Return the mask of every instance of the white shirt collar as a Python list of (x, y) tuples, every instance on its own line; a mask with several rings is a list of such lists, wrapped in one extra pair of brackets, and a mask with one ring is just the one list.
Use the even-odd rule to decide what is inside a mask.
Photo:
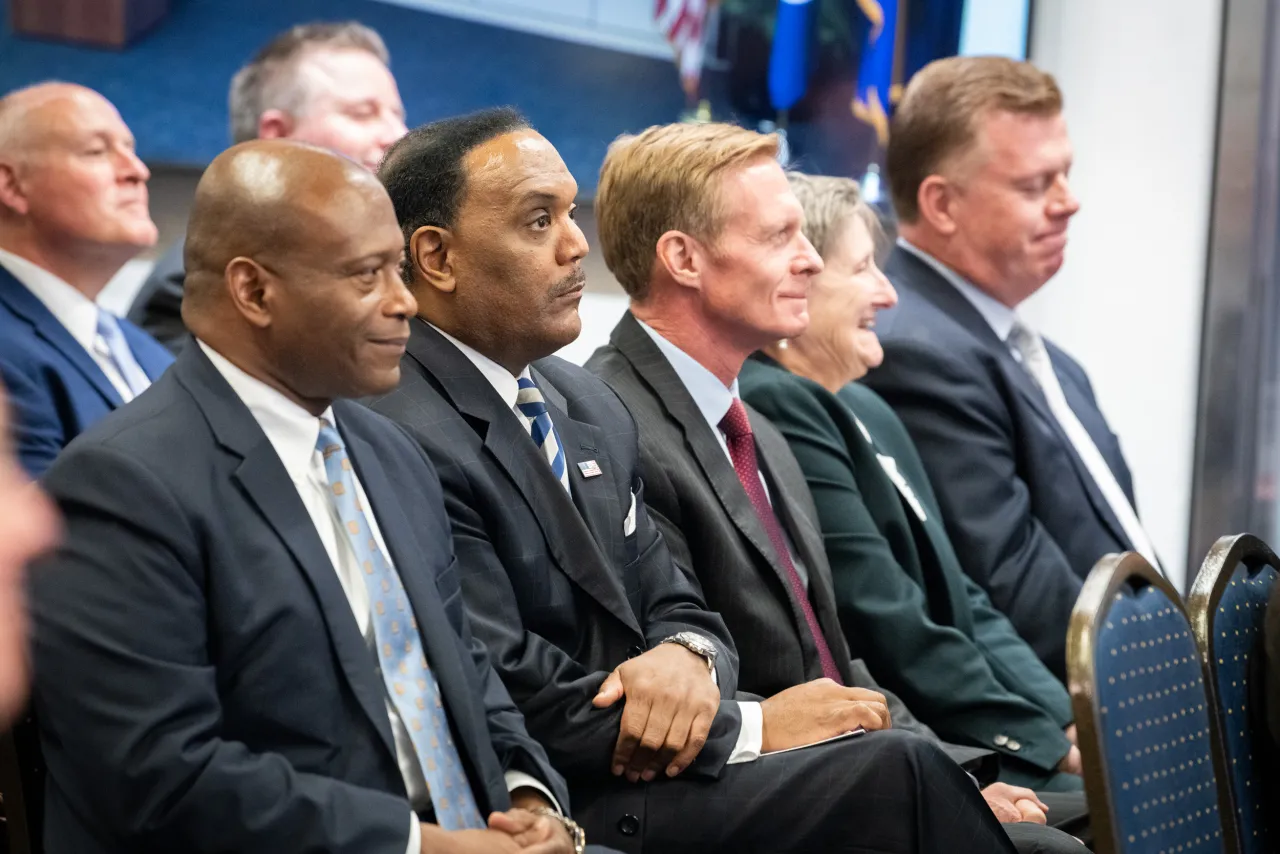
[(1015, 311), (989, 295), (928, 253), (912, 244), (903, 237), (899, 237), (897, 241), (898, 246), (911, 253), (931, 267), (963, 295), (981, 315), (1002, 342), (1007, 342), (1009, 335), (1018, 319)]
[(201, 340), (196, 339), (199, 346), (249, 410), (269, 440), (292, 480), (299, 483), (309, 476), (323, 419), (336, 426), (335, 417), (331, 407), (318, 418), (274, 388), (245, 372)]
[(42, 303), (86, 351), (93, 352), (96, 340), (99, 308), (96, 303), (59, 277), (30, 261), (6, 250), (0, 249), (0, 267), (4, 267)]
[(739, 387), (737, 377), (728, 388), (708, 369), (645, 323), (637, 318), (637, 323), (651, 338), (666, 358), (692, 397), (699, 410), (714, 432), (718, 433), (720, 423), (728, 412), (734, 400), (739, 397)]
[[(432, 324), (428, 323), (429, 326), (460, 350), (465, 357), (479, 370), (499, 394), (508, 407), (514, 409), (519, 392), (518, 379), (506, 369), (493, 360)], [(531, 378), (527, 365), (520, 374), (519, 378)]]

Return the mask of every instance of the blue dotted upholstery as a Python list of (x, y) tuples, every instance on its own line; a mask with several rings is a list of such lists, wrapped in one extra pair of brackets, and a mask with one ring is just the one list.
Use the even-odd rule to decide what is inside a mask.
[(1241, 847), (1244, 854), (1271, 852), (1276, 833), (1269, 830), (1264, 807), (1264, 780), (1260, 753), (1254, 747), (1253, 732), (1265, 733), (1265, 724), (1249, 688), (1252, 662), (1260, 654), (1268, 598), (1278, 572), (1266, 564), (1252, 575), (1244, 565), (1237, 565), (1212, 616), (1211, 630), (1211, 658), (1234, 796)]
[(1100, 730), (1120, 852), (1127, 854), (1207, 854), (1227, 851), (1221, 828), (1211, 745), (1210, 702), (1191, 628), (1181, 609), (1156, 587), (1147, 585), (1136, 592), (1126, 589), (1116, 594), (1096, 635), (1095, 658)]

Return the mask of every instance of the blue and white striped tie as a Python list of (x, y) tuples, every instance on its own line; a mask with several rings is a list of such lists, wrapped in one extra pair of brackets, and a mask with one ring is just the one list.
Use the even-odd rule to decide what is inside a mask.
[(528, 377), (519, 377), (518, 382), (519, 389), (516, 401), (516, 408), (529, 421), (528, 428), (535, 444), (541, 449), (549, 462), (553, 473), (565, 488), (569, 489), (565, 456), (556, 431), (541, 393), (532, 379)]

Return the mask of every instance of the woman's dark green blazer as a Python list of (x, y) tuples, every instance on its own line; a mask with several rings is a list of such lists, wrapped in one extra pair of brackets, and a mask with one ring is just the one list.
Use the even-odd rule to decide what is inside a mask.
[[(979, 587), (966, 576), (948, 538), (935, 497), (918, 454), (903, 424), (878, 394), (855, 382), (834, 394), (759, 354), (747, 362), (739, 379), (741, 398), (766, 415), (785, 435), (805, 475), (817, 507), (833, 578), (840, 619), (854, 657), (863, 657), (877, 680), (902, 698), (915, 714), (945, 739), (994, 749), (1002, 756), (1003, 781), (1043, 785), (1070, 747), (1063, 731), (1072, 719), (1068, 694)], [(878, 457), (889, 457), (925, 516), (922, 521)]]

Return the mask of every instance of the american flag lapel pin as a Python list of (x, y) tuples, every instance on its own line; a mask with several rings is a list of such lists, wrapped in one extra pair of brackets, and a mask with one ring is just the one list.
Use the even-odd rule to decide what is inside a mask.
[(592, 459), (576, 463), (584, 479), (600, 476), (603, 472), (596, 460)]

